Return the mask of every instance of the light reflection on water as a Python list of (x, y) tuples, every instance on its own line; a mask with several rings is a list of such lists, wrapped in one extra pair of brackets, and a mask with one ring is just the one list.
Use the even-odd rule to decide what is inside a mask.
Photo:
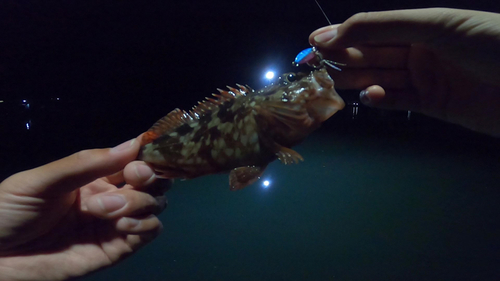
[(262, 187), (266, 188), (270, 187), (271, 182), (268, 180), (263, 180), (262, 183)]

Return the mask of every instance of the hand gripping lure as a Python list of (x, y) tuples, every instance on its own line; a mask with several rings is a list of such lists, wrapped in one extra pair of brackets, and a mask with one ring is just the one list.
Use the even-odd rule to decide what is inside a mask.
[[(336, 70), (341, 71), (341, 69), (336, 65), (345, 66), (345, 64), (340, 63), (329, 60), (324, 59), (321, 53), (314, 47), (308, 48), (303, 50), (297, 55), (295, 59), (292, 63), (293, 65), (298, 66), (305, 63), (312, 67), (317, 69), (326, 67), (325, 65), (330, 67)], [(315, 0), (316, 3), (325, 17), (330, 26), (331, 23), (324, 11), (320, 5), (317, 0)]]

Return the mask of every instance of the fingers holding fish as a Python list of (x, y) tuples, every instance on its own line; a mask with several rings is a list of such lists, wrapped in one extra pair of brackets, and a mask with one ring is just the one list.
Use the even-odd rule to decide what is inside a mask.
[(119, 218), (121, 219), (116, 220), (115, 227), (117, 231), (127, 234), (151, 234), (156, 235), (160, 232), (163, 227), (159, 219), (154, 215), (146, 215), (148, 216), (125, 217)]
[(125, 182), (123, 172), (123, 170), (120, 170), (120, 171), (108, 176), (102, 178), (102, 180), (110, 184), (111, 185), (119, 185), (124, 183)]
[(93, 195), (82, 203), (82, 208), (85, 212), (97, 217), (104, 219), (115, 219), (123, 217), (141, 216), (142, 215), (157, 214), (164, 210), (166, 206), (166, 201), (157, 200), (155, 197), (147, 193), (131, 189), (118, 189), (120, 190)]
[(126, 184), (137, 187), (141, 187), (149, 185), (153, 183), (156, 179), (154, 171), (146, 164), (142, 161), (134, 161), (127, 164), (124, 169), (118, 172), (108, 176), (102, 178), (102, 180), (112, 185), (119, 186)]
[(126, 165), (123, 171), (123, 181), (132, 186), (137, 187), (145, 187), (155, 182), (156, 178), (155, 173), (152, 168), (142, 161), (134, 161)]

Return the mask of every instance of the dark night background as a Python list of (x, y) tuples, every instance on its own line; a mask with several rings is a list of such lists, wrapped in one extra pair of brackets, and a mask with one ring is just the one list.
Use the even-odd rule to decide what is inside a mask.
[[(161, 217), (166, 230), (156, 241), (118, 266), (91, 275), (82, 280), (350, 280), (500, 280), (500, 230), (498, 217), (500, 157), (499, 140), (413, 113), (376, 110), (357, 105), (357, 92), (339, 91), (349, 105), (329, 121), (297, 149), (307, 161), (289, 168), (274, 162), (265, 174), (273, 183), (266, 189), (257, 184), (240, 192), (228, 192), (226, 176), (212, 176), (177, 183), (169, 193), (169, 208)], [(90, 1), (1, 1), (0, 7), (0, 180), (13, 173), (40, 165), (83, 149), (113, 146), (138, 135), (175, 107), (187, 109), (219, 87), (240, 83), (259, 88), (266, 84), (262, 76), (268, 68), (283, 72), (295, 71), (290, 63), (297, 53), (308, 46), (308, 34), (328, 23), (313, 1)], [(466, 1), (366, 1), (320, 1), (331, 22), (338, 23), (358, 12), (407, 8), (440, 7), (464, 8), (500, 12), (500, 4), (492, 0)]]

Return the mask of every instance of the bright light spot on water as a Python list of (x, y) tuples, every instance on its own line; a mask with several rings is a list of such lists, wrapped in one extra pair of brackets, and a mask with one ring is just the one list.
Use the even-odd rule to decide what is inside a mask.
[(31, 121), (29, 121), (24, 125), (26, 125), (26, 129), (29, 130), (30, 130), (30, 125)]
[(272, 71), (268, 71), (265, 75), (266, 79), (270, 80), (274, 78), (275, 74), (276, 73)]
[(270, 185), (271, 184), (269, 180), (265, 180), (262, 182), (262, 186), (265, 188), (268, 188)]

